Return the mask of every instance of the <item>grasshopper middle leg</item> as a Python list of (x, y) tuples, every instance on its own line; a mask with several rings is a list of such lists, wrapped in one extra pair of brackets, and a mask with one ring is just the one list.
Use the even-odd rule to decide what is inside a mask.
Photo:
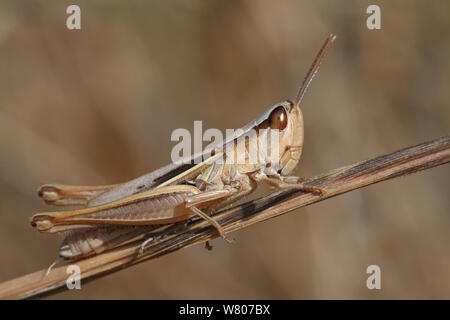
[(228, 189), (208, 191), (200, 194), (194, 195), (186, 199), (186, 207), (190, 209), (194, 213), (202, 218), (208, 222), (216, 229), (219, 234), (226, 242), (231, 243), (235, 241), (227, 238), (225, 233), (221, 225), (215, 220), (197, 207), (208, 202), (220, 200), (229, 197), (239, 191), (233, 187)]
[(287, 177), (283, 179), (281, 177), (277, 178), (266, 176), (268, 175), (258, 173), (251, 176), (257, 181), (261, 182), (281, 190), (291, 188), (313, 193), (316, 194), (323, 195), (326, 193), (323, 189), (299, 182), (287, 182), (295, 180), (299, 181), (300, 179), (296, 177)]

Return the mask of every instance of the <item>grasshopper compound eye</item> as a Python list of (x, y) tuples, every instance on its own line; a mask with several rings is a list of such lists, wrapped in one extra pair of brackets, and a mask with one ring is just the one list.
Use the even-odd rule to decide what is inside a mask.
[(279, 106), (273, 110), (270, 114), (268, 119), (269, 121), (270, 127), (271, 129), (275, 129), (282, 130), (286, 128), (288, 119), (285, 108), (283, 106)]

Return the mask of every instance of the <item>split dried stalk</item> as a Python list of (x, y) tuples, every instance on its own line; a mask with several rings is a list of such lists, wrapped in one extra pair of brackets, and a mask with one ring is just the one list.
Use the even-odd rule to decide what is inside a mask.
[[(327, 192), (325, 196), (320, 196), (295, 190), (286, 190), (273, 193), (266, 197), (239, 205), (218, 213), (214, 217), (223, 227), (226, 233), (242, 229), (254, 224), (286, 213), (298, 208), (302, 207), (375, 183), (427, 169), (450, 162), (450, 135), (426, 142), (365, 161), (337, 169), (323, 175), (308, 180), (308, 184), (319, 187)], [(148, 246), (142, 255), (138, 255), (143, 239), (139, 239), (116, 249), (88, 258), (55, 266), (48, 275), (44, 277), (47, 270), (41, 270), (0, 284), (0, 299), (9, 299), (32, 298), (50, 294), (66, 288), (66, 280), (68, 276), (66, 269), (67, 265), (75, 263), (81, 268), (82, 283), (117, 271), (147, 260), (155, 258), (217, 237), (216, 231), (207, 222), (197, 220), (189, 223), (187, 227), (176, 233), (158, 240)]]

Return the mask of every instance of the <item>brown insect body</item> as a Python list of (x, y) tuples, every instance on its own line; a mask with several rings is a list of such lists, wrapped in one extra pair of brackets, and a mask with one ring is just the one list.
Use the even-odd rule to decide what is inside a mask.
[[(59, 205), (79, 205), (87, 208), (57, 212), (37, 213), (31, 219), (31, 224), (41, 232), (51, 233), (69, 231), (67, 236), (60, 249), (60, 255), (67, 258), (74, 258), (100, 252), (124, 242), (149, 229), (135, 226), (167, 224), (186, 220), (197, 214), (207, 220), (225, 237), (219, 225), (206, 214), (228, 205), (249, 194), (256, 188), (258, 181), (279, 188), (296, 188), (320, 194), (321, 190), (298, 182), (298, 178), (288, 176), (296, 166), (301, 156), (304, 136), (303, 129), (303, 116), (299, 106), (307, 87), (315, 75), (326, 53), (335, 37), (331, 35), (321, 49), (301, 86), (294, 102), (285, 101), (270, 108), (258, 118), (242, 128), (236, 135), (214, 150), (214, 154), (206, 153), (201, 155), (204, 160), (198, 164), (190, 163), (168, 165), (151, 173), (120, 185), (87, 187), (59, 185), (45, 185), (40, 188), (39, 194), (47, 203)], [(261, 141), (278, 148), (260, 148)], [(295, 178), (293, 183), (286, 183), (290, 178)], [(276, 140), (272, 136), (273, 131), (277, 133)], [(240, 156), (246, 161), (238, 161)], [(274, 162), (273, 149), (276, 154)]]

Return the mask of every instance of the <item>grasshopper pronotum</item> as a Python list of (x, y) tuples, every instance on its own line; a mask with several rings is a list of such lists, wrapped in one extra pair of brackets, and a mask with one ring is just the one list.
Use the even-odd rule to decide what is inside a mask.
[[(227, 239), (221, 227), (209, 214), (213, 211), (235, 202), (253, 191), (259, 182), (281, 189), (294, 188), (322, 195), (323, 190), (300, 182), (299, 178), (288, 176), (296, 166), (301, 156), (304, 136), (303, 117), (299, 106), (308, 87), (317, 72), (336, 36), (330, 35), (321, 48), (301, 85), (293, 103), (287, 100), (271, 107), (258, 118), (242, 128), (239, 135), (230, 139), (208, 154), (202, 153), (202, 161), (178, 164), (171, 164), (128, 182), (116, 185), (94, 186), (42, 185), (37, 192), (46, 203), (61, 206), (81, 206), (86, 208), (56, 212), (37, 213), (31, 219), (31, 224), (41, 232), (47, 233), (68, 232), (59, 252), (62, 258), (76, 258), (100, 252), (117, 246), (140, 233), (147, 232), (156, 226), (169, 224), (186, 220), (194, 216), (200, 216), (214, 226), (223, 238)], [(269, 139), (268, 134), (272, 131), (278, 131), (277, 158), (275, 162), (257, 148), (257, 160), (251, 163), (227, 162), (222, 159), (234, 159), (236, 153), (241, 152), (250, 153), (251, 144), (247, 140), (238, 138), (254, 129), (254, 133), (249, 139)]]

